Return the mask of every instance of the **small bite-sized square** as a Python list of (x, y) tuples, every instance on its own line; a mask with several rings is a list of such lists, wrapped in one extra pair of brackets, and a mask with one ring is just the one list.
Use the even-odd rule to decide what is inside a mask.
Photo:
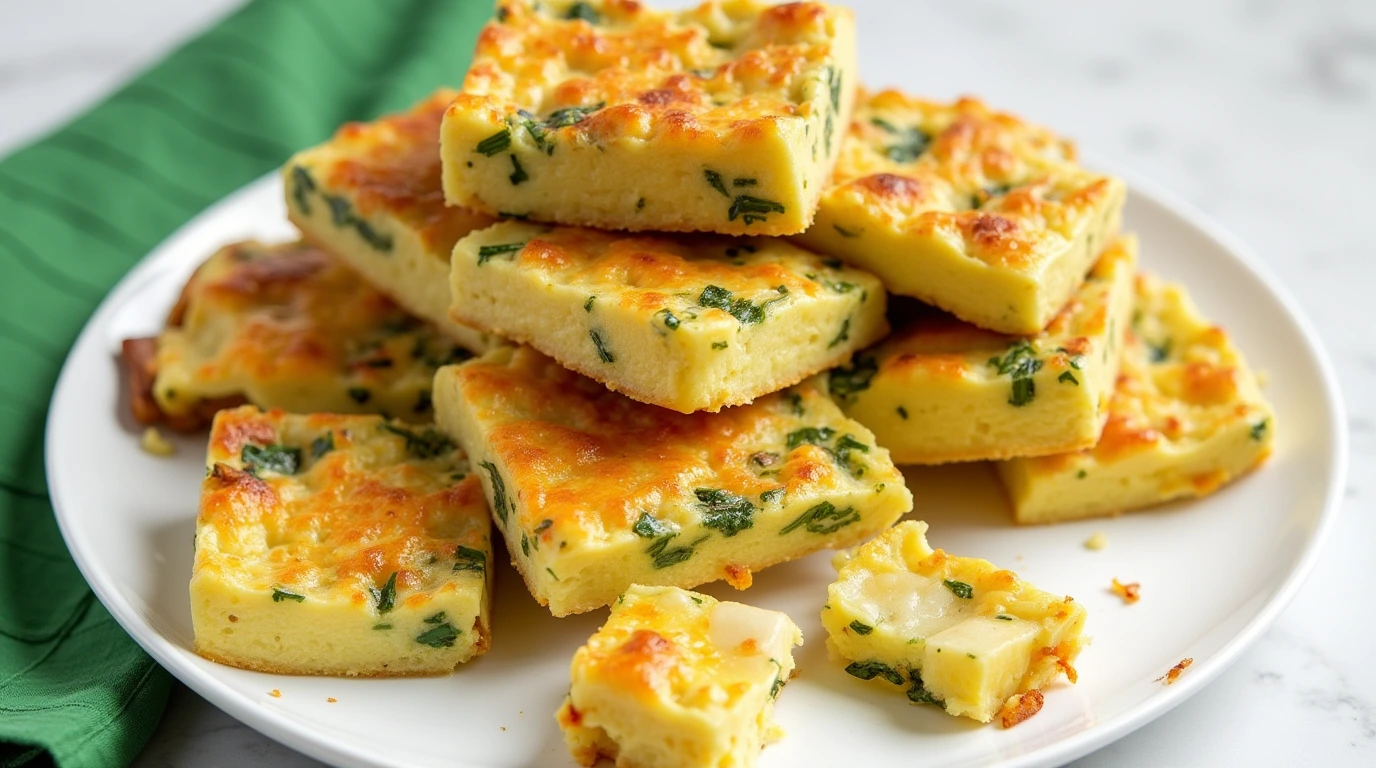
[(1275, 434), (1275, 414), (1260, 390), (1257, 379), (1224, 330), (1201, 315), (1184, 288), (1144, 274), (1136, 280), (1136, 306), (1105, 428), (1097, 445), (1079, 451), (1000, 462), (997, 466), (1019, 523), (1057, 522), (1140, 509), (1176, 499), (1208, 495), (1260, 465), (1271, 453)]
[(307, 238), (342, 259), (411, 312), (431, 322), (471, 351), (480, 352), (491, 346), (491, 340), (467, 326), (455, 323), (449, 317), (449, 260), (455, 243), (469, 232), (489, 225), (496, 219), (464, 207), (446, 207), (441, 184), (441, 167), (438, 146), (442, 114), (457, 92), (444, 88), (405, 112), (389, 115), (368, 123), (353, 122), (343, 125), (329, 141), (296, 154), (282, 168), (288, 216)]
[(897, 463), (931, 464), (1057, 453), (1095, 445), (1104, 426), (1132, 311), (1138, 242), (1129, 235), (1111, 243), (1085, 281), (1043, 333), (1030, 337), (1009, 337), (980, 329), (938, 311), (920, 310), (879, 346), (858, 354), (851, 365), (830, 372), (830, 390), (847, 415), (868, 426)]
[(754, 0), (709, 0), (690, 10), (663, 11), (625, 0), (500, 0), (494, 19), (483, 30), (462, 90), (445, 114), (441, 143), (446, 197), (451, 204), (566, 224), (628, 230), (693, 231), (775, 235), (799, 233), (810, 224), (852, 111), (856, 66), (854, 19), (850, 10), (812, 1), (776, 5)]
[(982, 559), (952, 556), (927, 544), (925, 522), (906, 520), (851, 552), (837, 556), (838, 580), (828, 587), (828, 598), (821, 615), (831, 653), (845, 662), (848, 674), (905, 692), (912, 703), (936, 704), (949, 714), (988, 722), (1006, 706), (1017, 709), (1017, 695), (1044, 689), (1063, 672), (1073, 684), (1078, 676), (1072, 664), (1087, 641), (1082, 635), (1086, 610), (1070, 598), (1046, 593)]
[(888, 526), (912, 507), (912, 497), (886, 452), (863, 426), (845, 417), (826, 394), (822, 376), (722, 412), (684, 414), (633, 401), (563, 367), (528, 347), (508, 347), (436, 373), (435, 394), (438, 423), (467, 450), (488, 492), (497, 525), (532, 595), (556, 616), (585, 612), (608, 604), (632, 584), (690, 587), (723, 578), (739, 589), (750, 585), (752, 572), (826, 548), (852, 546)]
[(1040, 332), (1069, 299), (1102, 248), (1118, 231), (1127, 188), (1121, 180), (1081, 169), (1072, 143), (968, 97), (952, 103), (929, 102), (892, 91), (861, 95), (829, 187), (824, 192), (814, 225), (797, 239), (816, 250), (840, 256), (880, 277), (892, 293), (916, 297), (978, 326), (1003, 333), (1028, 335)]
[(292, 415), (245, 406), (219, 412), (212, 427), (197, 523), (190, 592), (196, 653), (214, 661), (247, 669), (285, 674), (386, 676), (443, 674), (488, 649), (490, 632), (491, 564), (490, 520), (481, 485), (452, 441), (433, 428), (408, 425), (374, 416)]
[(572, 658), (570, 691), (556, 716), (570, 751), (581, 765), (592, 766), (605, 757), (619, 768), (748, 768), (755, 765), (762, 747), (782, 734), (772, 721), (773, 704), (794, 668), (792, 648), (804, 642), (799, 628), (783, 613), (717, 599), (678, 588), (633, 585), (612, 605), (609, 619)]
[(456, 247), (453, 259), (454, 318), (475, 327), (527, 343), (572, 369), (634, 399), (687, 413), (749, 402), (840, 363), (887, 332), (885, 290), (875, 277), (776, 238), (732, 238), (696, 235), (632, 235), (587, 229), (505, 222), (467, 236)]
[(410, 421), (430, 421), (433, 375), (438, 366), (467, 359), (471, 353), (431, 325), (406, 312), (343, 263), (316, 247), (301, 242), (272, 245), (244, 241), (219, 250), (194, 272), (169, 316), (165, 330), (156, 338), (126, 340), (123, 349), (134, 415), (143, 423), (164, 422), (175, 429), (194, 430), (207, 426), (217, 410), (245, 403), (293, 412), (378, 413)]

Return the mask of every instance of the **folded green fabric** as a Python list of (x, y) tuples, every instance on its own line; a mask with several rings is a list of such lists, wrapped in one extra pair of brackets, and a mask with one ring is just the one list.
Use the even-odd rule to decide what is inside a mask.
[(105, 292), (152, 247), (203, 208), (282, 163), (292, 151), (323, 140), (341, 123), (403, 108), (441, 85), (457, 85), (470, 59), (477, 32), (493, 10), (489, 0), (257, 0), (176, 52), (72, 124), (0, 161), (0, 360), (6, 361), (0, 381), (0, 767), (53, 762), (62, 767), (126, 765), (152, 735), (165, 705), (171, 679), (118, 626), (90, 592), (60, 539), (47, 493), (43, 464), (43, 430), (50, 395), (66, 351)]

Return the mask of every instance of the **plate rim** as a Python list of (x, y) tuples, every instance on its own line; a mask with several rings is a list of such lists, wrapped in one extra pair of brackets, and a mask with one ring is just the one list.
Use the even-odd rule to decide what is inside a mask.
[[(1132, 196), (1144, 198), (1194, 229), (1237, 266), (1254, 276), (1280, 305), (1314, 359), (1328, 415), (1328, 445), (1334, 457), (1328, 469), (1321, 510), (1302, 553), (1253, 618), (1224, 643), (1206, 661), (1165, 692), (1058, 741), (1001, 761), (1003, 768), (1023, 768), (1063, 764), (1101, 748), (1158, 719), (1197, 693), (1235, 663), (1291, 604), (1313, 570), (1340, 513), (1349, 460), (1349, 441), (1341, 387), (1327, 349), (1306, 313), (1264, 261), (1240, 239), (1189, 202), (1126, 167), (1085, 153), (1091, 159), (1085, 164), (1108, 169), (1125, 180)], [(100, 571), (92, 554), (78, 546), (71, 527), (76, 521), (63, 514), (62, 483), (55, 483), (57, 402), (72, 383), (72, 355), (98, 333), (122, 297), (156, 270), (162, 254), (172, 250), (208, 217), (246, 197), (253, 196), (279, 178), (275, 170), (255, 179), (197, 213), (156, 245), (110, 289), (86, 321), (65, 357), (50, 399), (44, 426), (44, 465), (50, 499), (63, 541), (89, 587), (126, 633), (165, 670), (231, 717), (289, 748), (329, 764), (364, 767), (402, 765), (384, 755), (345, 748), (316, 731), (263, 709), (211, 674), (185, 662), (174, 647), (119, 594), (108, 576)]]

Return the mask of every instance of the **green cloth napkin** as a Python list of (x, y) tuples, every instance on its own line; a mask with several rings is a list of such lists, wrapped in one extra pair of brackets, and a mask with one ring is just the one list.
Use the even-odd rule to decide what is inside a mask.
[(439, 86), (459, 84), (479, 30), (493, 10), (489, 0), (256, 0), (180, 49), (75, 122), (0, 161), (0, 439), (0, 767), (53, 763), (65, 767), (127, 765), (154, 732), (167, 700), (171, 679), (122, 631), (86, 585), (60, 538), (48, 496), (42, 457), (48, 402), (66, 352), (101, 298), (125, 272), (169, 233), (221, 197), (280, 165), (294, 151), (325, 139), (342, 123), (404, 108)]

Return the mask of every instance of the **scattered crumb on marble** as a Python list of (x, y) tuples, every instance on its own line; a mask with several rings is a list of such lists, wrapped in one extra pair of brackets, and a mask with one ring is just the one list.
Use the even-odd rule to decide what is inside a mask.
[(327, 697), (327, 700), (326, 698), (327, 703), (337, 703), (337, 699), (333, 697)]
[(280, 698), (282, 694), (279, 689), (272, 689), (269, 693), (269, 695), (275, 698)]
[(149, 426), (143, 433), (140, 442), (140, 446), (145, 452), (155, 456), (166, 457), (175, 454), (175, 447), (162, 434), (157, 428)]
[(1085, 548), (1094, 551), (1099, 551), (1105, 548), (1107, 544), (1107, 536), (1101, 531), (1096, 531), (1083, 544)]

